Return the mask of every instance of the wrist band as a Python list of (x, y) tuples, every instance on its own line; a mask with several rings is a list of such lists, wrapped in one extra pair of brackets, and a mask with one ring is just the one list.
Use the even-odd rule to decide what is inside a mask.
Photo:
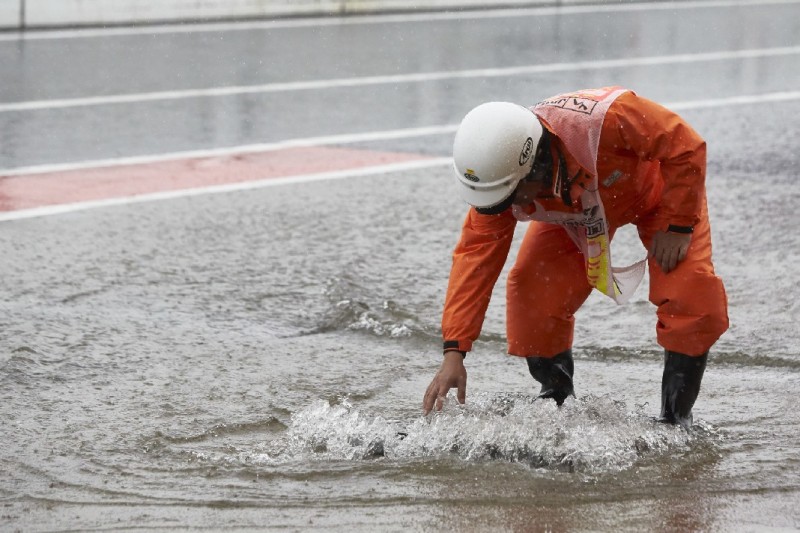
[(460, 353), (465, 359), (466, 355), (466, 352), (459, 349), (459, 341), (455, 340), (446, 340), (443, 344), (443, 353), (446, 353), (448, 351), (456, 351)]
[(684, 234), (689, 234), (693, 233), (693, 226), (687, 226), (669, 225), (667, 231), (670, 232)]

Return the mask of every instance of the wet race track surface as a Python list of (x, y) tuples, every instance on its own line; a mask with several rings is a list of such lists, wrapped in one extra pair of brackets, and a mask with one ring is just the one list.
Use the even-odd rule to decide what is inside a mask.
[[(800, 108), (800, 1), (735, 2), (731, 1), (402, 15), (0, 35), (0, 183), (0, 421), (0, 529), (32, 531), (116, 529), (461, 530), (722, 531), (794, 530), (800, 526), (799, 306), (797, 296)], [(523, 362), (505, 355), (504, 275), (497, 287), (480, 340), (466, 361), (470, 381), (466, 406), (449, 401), (440, 415), (421, 416), (422, 394), (441, 361), (439, 321), (451, 258), (466, 208), (456, 196), (448, 160), (455, 126), (470, 108), (487, 100), (507, 100), (529, 105), (564, 90), (622, 84), (681, 113), (709, 142), (708, 192), (716, 267), (728, 290), (731, 327), (712, 350), (691, 433), (654, 423), (660, 399), (662, 352), (655, 342), (655, 309), (647, 300), (647, 281), (625, 307), (594, 294), (576, 316), (576, 397), (561, 407), (532, 399), (536, 390)], [(629, 227), (615, 237), (614, 255), (625, 265), (645, 254)]]

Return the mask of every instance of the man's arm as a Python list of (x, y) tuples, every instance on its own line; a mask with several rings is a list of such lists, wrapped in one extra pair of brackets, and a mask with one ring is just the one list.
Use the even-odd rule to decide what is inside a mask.
[(706, 142), (680, 116), (652, 101), (628, 93), (619, 97), (610, 111), (617, 123), (616, 132), (621, 146), (636, 153), (640, 159), (659, 162), (661, 174), (664, 180), (664, 188), (659, 208), (668, 222), (664, 228), (655, 234), (649, 250), (650, 257), (654, 258), (665, 272), (670, 272), (684, 259), (690, 243), (693, 228), (699, 219), (705, 184), (706, 166)]
[(464, 352), (471, 351), (472, 343), (479, 335), (494, 286), (505, 263), (512, 242), (516, 221), (510, 209), (498, 215), (481, 215), (471, 207), (463, 225), (460, 241), (455, 248), (442, 319), (442, 330), (445, 349), (454, 349)]
[(463, 225), (461, 238), (454, 252), (442, 322), (444, 358), (439, 370), (426, 391), (423, 402), (423, 409), (426, 414), (432, 409), (441, 410), (442, 400), (451, 388), (458, 388), (458, 401), (464, 403), (466, 395), (466, 370), (463, 364), (464, 355), (471, 350), (473, 341), (479, 336), (492, 291), (506, 260), (512, 241), (516, 221), (510, 210), (498, 215), (481, 215), (471, 207)]

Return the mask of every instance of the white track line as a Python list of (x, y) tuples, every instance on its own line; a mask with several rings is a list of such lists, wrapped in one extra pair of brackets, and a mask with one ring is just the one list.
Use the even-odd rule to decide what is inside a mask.
[(128, 94), (62, 99), (43, 100), (0, 104), (0, 112), (14, 112), (161, 101), (208, 97), (220, 97), (249, 94), (258, 94), (387, 84), (416, 83), (456, 79), (505, 77), (544, 73), (590, 70), (603, 70), (614, 68), (676, 64), (796, 55), (800, 53), (800, 45), (789, 47), (763, 48), (688, 54), (683, 54), (558, 63), (512, 67), (388, 75), (278, 83), (248, 86), (238, 86)]
[[(101, 207), (105, 207), (226, 192), (239, 191), (289, 184), (338, 179), (438, 167), (452, 164), (452, 157), (436, 158), (338, 171), (276, 178), (215, 186), (195, 188), (86, 202), (50, 206), (0, 213), (0, 222), (53, 215)], [(377, 140), (449, 133), (454, 132), (458, 125), (444, 125), (432, 127), (369, 133), (290, 140), (279, 143), (203, 151), (197, 151), (127, 159), (124, 164), (130, 164), (135, 159), (137, 163), (144, 163), (194, 157), (206, 157), (227, 154), (273, 150), (285, 147), (315, 146), (322, 144), (339, 144), (369, 140)], [(674, 110), (685, 110), (744, 105), (765, 104), (786, 101), (800, 100), (800, 91), (792, 91), (740, 96), (725, 98), (669, 103), (663, 105)], [(5, 171), (0, 171), (0, 175), (11, 175), (30, 174), (106, 166), (119, 166), (116, 159), (65, 165), (42, 166)]]
[(150, 155), (59, 164), (41, 165), (12, 169), (0, 170), (0, 176), (30, 175), (107, 167), (125, 166), (188, 159), (229, 156), (253, 153), (260, 153), (291, 148), (323, 146), (419, 137), (451, 133), (455, 132), (457, 125), (441, 125), (436, 126), (325, 136), (285, 140), (273, 143), (256, 144), (201, 150), (185, 151), (166, 154)]
[(800, 91), (784, 91), (782, 92), (765, 93), (760, 95), (743, 95), (731, 97), (715, 99), (708, 99), (664, 104), (664, 106), (676, 111), (731, 106), (770, 103), (785, 101), (800, 100)]
[(697, 9), (702, 8), (758, 7), (798, 4), (800, 0), (699, 0), (675, 2), (645, 2), (625, 4), (493, 9), (469, 9), (462, 11), (430, 11), (418, 13), (313, 17), (309, 18), (252, 21), (151, 25), (110, 28), (88, 28), (82, 29), (18, 31), (0, 34), (0, 42), (26, 40), (74, 39), (104, 37), (234, 31), (267, 30), (314, 27), (440, 21), (530, 17), (563, 15)]
[(255, 189), (281, 185), (340, 179), (438, 167), (452, 163), (452, 158), (434, 158), (429, 159), (337, 171), (283, 177), (221, 185), (161, 192), (100, 200), (50, 206), (7, 212), (0, 212), (0, 222), (60, 214), (89, 209), (187, 197)]

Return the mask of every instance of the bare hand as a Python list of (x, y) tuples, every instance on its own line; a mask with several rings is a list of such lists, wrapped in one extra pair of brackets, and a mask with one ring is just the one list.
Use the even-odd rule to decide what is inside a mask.
[(679, 262), (685, 259), (691, 240), (691, 234), (687, 233), (679, 233), (664, 231), (657, 231), (653, 237), (649, 253), (649, 257), (654, 258), (665, 273), (673, 271)]
[(457, 388), (457, 398), (459, 403), (464, 404), (466, 396), (467, 373), (463, 363), (463, 358), (460, 352), (454, 351), (449, 351), (444, 354), (444, 359), (439, 370), (431, 382), (426, 391), (423, 402), (423, 411), (426, 416), (435, 406), (435, 411), (441, 411), (443, 406), (444, 399), (451, 388)]

